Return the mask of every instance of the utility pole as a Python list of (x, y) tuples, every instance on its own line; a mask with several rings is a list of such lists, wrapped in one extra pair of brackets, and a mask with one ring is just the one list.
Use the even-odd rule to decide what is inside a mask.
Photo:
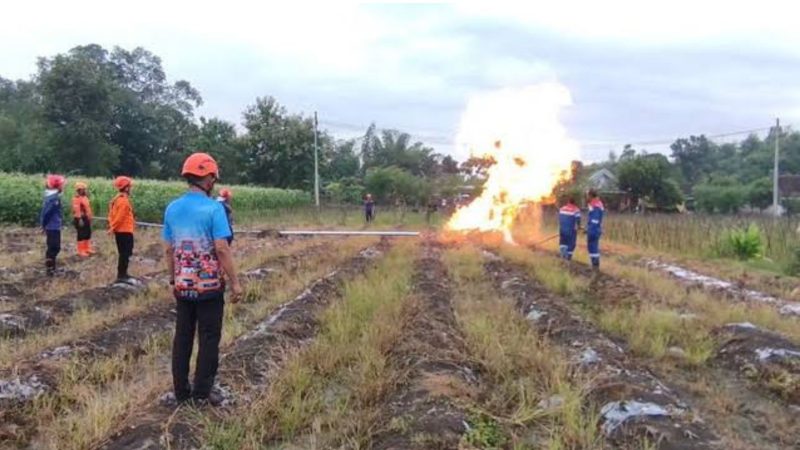
[(317, 136), (318, 132), (318, 122), (317, 113), (315, 110), (314, 115), (314, 180), (315, 200), (315, 204), (318, 210), (320, 206), (319, 187), (319, 181), (318, 158), (318, 140)]
[(773, 182), (773, 213), (777, 218), (780, 214), (779, 205), (779, 160), (780, 138), (780, 123), (779, 118), (776, 118), (775, 137), (774, 171)]

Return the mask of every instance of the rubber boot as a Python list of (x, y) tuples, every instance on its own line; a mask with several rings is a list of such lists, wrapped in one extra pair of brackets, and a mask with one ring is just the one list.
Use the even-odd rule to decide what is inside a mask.
[(97, 253), (96, 252), (94, 248), (93, 249), (91, 240), (86, 240), (85, 243), (87, 252), (89, 255), (93, 255)]
[(86, 245), (87, 241), (78, 241), (76, 247), (78, 256), (83, 257), (88, 257), (89, 255)]

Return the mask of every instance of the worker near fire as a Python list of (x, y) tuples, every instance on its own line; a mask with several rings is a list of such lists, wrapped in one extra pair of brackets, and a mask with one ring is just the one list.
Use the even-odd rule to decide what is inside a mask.
[(75, 194), (72, 200), (73, 223), (76, 230), (77, 240), (76, 248), (78, 256), (87, 257), (94, 253), (94, 251), (91, 246), (91, 234), (92, 230), (91, 225), (93, 215), (88, 196), (88, 185), (82, 181), (75, 184)]
[[(219, 168), (214, 158), (205, 153), (194, 153), (185, 160), (181, 173), (189, 185), (188, 192), (169, 204), (164, 215), (163, 237), (171, 284), (176, 303), (176, 321), (172, 355), (172, 370), (174, 394), (177, 402), (181, 404), (188, 402), (217, 406), (223, 401), (218, 392), (212, 391), (218, 367), (220, 342), (223, 322), (225, 284), (230, 283), (232, 304), (238, 302), (242, 296), (242, 288), (239, 281), (228, 241), (231, 236), (231, 230), (223, 205), (210, 196), (219, 177)], [(189, 384), (189, 372), (195, 334), (197, 334), (198, 350), (193, 382)]]
[(221, 189), (217, 198), (217, 201), (221, 203), (225, 211), (227, 220), (230, 230), (231, 235), (228, 239), (229, 246), (231, 244), (234, 238), (233, 227), (233, 212), (231, 203), (232, 199), (232, 193), (230, 189), (225, 188)]
[(134, 250), (134, 235), (135, 223), (134, 212), (129, 198), (133, 184), (133, 180), (126, 176), (119, 176), (114, 179), (113, 184), (118, 193), (110, 202), (108, 220), (109, 228), (109, 232), (114, 235), (118, 253), (117, 276), (116, 283), (133, 284), (137, 283), (128, 273), (129, 262)]
[(51, 174), (46, 177), (45, 184), (45, 189), (42, 209), (40, 215), (40, 225), (46, 236), (45, 268), (47, 276), (54, 276), (56, 268), (56, 260), (61, 248), (62, 209), (61, 196), (66, 180), (62, 175)]
[(369, 193), (367, 193), (364, 201), (364, 205), (365, 219), (367, 223), (373, 222), (374, 218), (374, 210), (375, 204), (372, 195)]
[(578, 230), (580, 227), (581, 215), (580, 208), (577, 206), (573, 197), (569, 197), (565, 205), (560, 208), (559, 213), (559, 248), (561, 257), (566, 260), (571, 260), (577, 243)]
[(602, 229), (604, 216), (604, 206), (596, 191), (593, 189), (588, 191), (588, 213), (586, 233), (587, 235), (587, 248), (593, 269), (599, 269), (600, 263), (600, 248), (599, 244), (602, 233)]

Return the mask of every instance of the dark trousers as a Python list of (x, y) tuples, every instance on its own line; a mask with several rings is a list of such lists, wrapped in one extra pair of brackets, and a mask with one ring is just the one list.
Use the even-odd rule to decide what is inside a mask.
[(132, 233), (115, 233), (115, 239), (118, 252), (118, 263), (117, 274), (118, 278), (128, 278), (128, 269), (130, 257), (132, 256), (134, 247), (134, 237)]
[(577, 233), (574, 231), (570, 232), (560, 232), (559, 242), (559, 246), (561, 257), (567, 260), (571, 260), (575, 250), (577, 243)]
[(366, 222), (371, 223), (374, 219), (374, 210), (370, 208), (369, 208), (365, 210), (365, 218)]
[(600, 234), (588, 234), (587, 237), (587, 249), (590, 257), (591, 263), (593, 267), (599, 267), (600, 263)]
[[(224, 294), (220, 293), (217, 297), (198, 301), (184, 300), (177, 300), (177, 314), (172, 356), (172, 370), (175, 395), (178, 401), (184, 401), (191, 397), (200, 399), (208, 397), (214, 382), (218, 367), (219, 351), (223, 318), (224, 302)], [(198, 337), (198, 348), (193, 385), (189, 385), (189, 372), (194, 340), (196, 330)]]
[(60, 252), (61, 246), (61, 230), (46, 230), (46, 242), (45, 265), (48, 270), (54, 270), (56, 258)]
[(77, 241), (81, 241), (90, 240), (92, 231), (91, 227), (91, 223), (88, 219), (84, 219), (82, 227), (80, 224), (78, 219), (74, 219), (74, 225), (76, 229), (77, 235)]

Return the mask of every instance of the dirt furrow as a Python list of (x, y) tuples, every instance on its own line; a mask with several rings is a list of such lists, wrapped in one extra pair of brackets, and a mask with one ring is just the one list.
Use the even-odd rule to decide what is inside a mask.
[(587, 397), (591, 403), (599, 407), (602, 431), (615, 448), (639, 448), (646, 442), (660, 449), (672, 450), (717, 448), (717, 438), (707, 425), (693, 412), (674, 389), (668, 387), (646, 369), (631, 359), (625, 350), (592, 325), (573, 312), (567, 300), (554, 294), (529, 277), (522, 269), (491, 254), (487, 254), (486, 270), (501, 293), (515, 299), (517, 309), (534, 323), (535, 329), (563, 348), (577, 367), (591, 375), (593, 382)]
[(457, 449), (464, 433), (468, 431), (468, 414), (463, 405), (476, 397), (479, 391), (477, 375), (468, 356), (468, 349), (457, 323), (451, 301), (452, 294), (449, 277), (441, 260), (441, 249), (428, 240), (425, 244), (421, 258), (417, 261), (413, 280), (416, 302), (408, 320), (409, 325), (388, 358), (397, 373), (403, 374), (402, 380), (387, 400), (370, 448), (379, 449), (419, 449), (424, 448)]
[(643, 266), (649, 269), (667, 274), (687, 287), (703, 289), (721, 297), (740, 301), (760, 303), (773, 306), (782, 314), (796, 316), (800, 315), (800, 303), (786, 300), (769, 294), (744, 287), (743, 283), (735, 283), (699, 273), (677, 265), (665, 263), (652, 259), (647, 259), (640, 262)]
[[(759, 327), (749, 322), (729, 323), (714, 329), (712, 333), (715, 343), (714, 356), (709, 360), (715, 367), (725, 369), (722, 373), (729, 377), (738, 377), (744, 381), (757, 386), (763, 391), (774, 393), (781, 399), (791, 405), (800, 406), (800, 346), (779, 333)], [(636, 298), (640, 301), (647, 301), (651, 296), (641, 288), (626, 280), (603, 273), (594, 274), (589, 267), (581, 263), (569, 265), (570, 270), (580, 276), (592, 278), (593, 297), (598, 301), (605, 303), (615, 299)]]
[[(18, 308), (0, 313), (0, 338), (17, 338), (22, 337), (46, 327), (55, 326), (74, 315), (78, 310), (95, 311), (101, 311), (119, 304), (135, 295), (146, 291), (149, 286), (165, 282), (167, 276), (163, 269), (159, 269), (147, 273), (139, 277), (138, 282), (134, 285), (120, 283), (83, 289), (56, 297), (37, 300), (31, 299), (29, 290), (17, 290), (21, 293), (17, 299), (21, 301), (26, 299), (29, 301)], [(162, 244), (156, 243), (148, 247), (143, 254), (153, 258), (158, 258), (163, 251)], [(237, 251), (238, 255), (247, 254), (258, 250), (258, 244), (245, 241), (238, 247), (244, 250)], [(76, 277), (76, 284), (80, 282)]]
[[(673, 383), (697, 409), (720, 424), (728, 445), (749, 448), (783, 448), (787, 446), (800, 446), (800, 422), (795, 417), (800, 401), (800, 347), (780, 334), (760, 328), (748, 322), (726, 324), (713, 330), (710, 337), (714, 339), (714, 351), (707, 363), (701, 366), (677, 364), (647, 364), (667, 376)], [(657, 304), (650, 293), (627, 280), (604, 273), (596, 273), (586, 264), (574, 263), (566, 266), (573, 274), (591, 280), (591, 297), (589, 301), (593, 306), (612, 305), (632, 299), (637, 303), (627, 306), (634, 309), (639, 304)], [(692, 313), (683, 313), (691, 323), (693, 317)], [(681, 352), (675, 348), (676, 357)]]
[[(30, 403), (43, 394), (57, 391), (60, 378), (68, 361), (80, 361), (83, 366), (104, 357), (119, 356), (136, 359), (144, 355), (150, 338), (165, 335), (165, 330), (171, 330), (174, 320), (174, 305), (171, 300), (156, 304), (153, 308), (124, 317), (121, 321), (109, 325), (81, 338), (42, 350), (36, 356), (15, 363), (13, 367), (0, 370), (0, 421), (6, 425), (0, 428), (0, 442), (7, 440), (19, 440), (22, 434), (30, 432), (24, 428), (29, 426)], [(321, 243), (303, 248), (293, 253), (269, 258), (257, 268), (244, 273), (244, 283), (257, 282), (277, 273), (293, 273), (303, 260), (328, 249), (328, 245)]]
[[(376, 261), (388, 248), (389, 240), (382, 240), (378, 245), (366, 248), (331, 272), (308, 285), (306, 289), (291, 301), (276, 308), (270, 315), (259, 322), (247, 333), (238, 338), (223, 354), (220, 362), (219, 379), (222, 383), (214, 388), (225, 398), (222, 409), (210, 413), (224, 415), (234, 411), (246, 415), (246, 406), (269, 381), (275, 370), (281, 367), (290, 355), (309, 343), (319, 331), (317, 315), (339, 296), (344, 282), (362, 273)], [(113, 436), (101, 448), (109, 450), (127, 450), (196, 448), (200, 445), (196, 440), (203, 435), (198, 430), (197, 413), (184, 408), (174, 409), (162, 401), (150, 405), (126, 423), (124, 429)]]

